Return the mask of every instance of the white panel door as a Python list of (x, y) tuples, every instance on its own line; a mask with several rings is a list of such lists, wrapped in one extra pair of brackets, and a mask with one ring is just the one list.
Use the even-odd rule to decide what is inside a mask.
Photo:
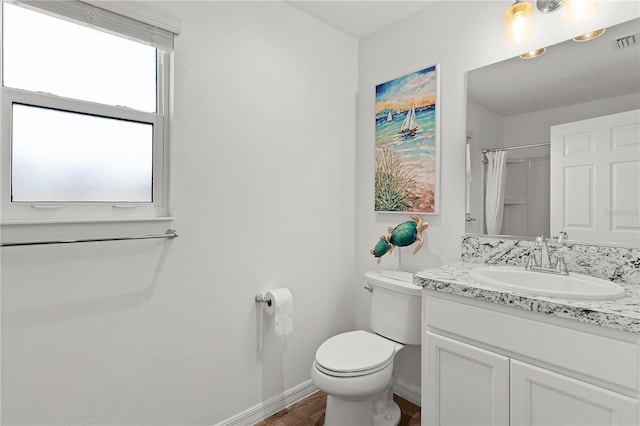
[(551, 191), (550, 214), (551, 234), (563, 230), (569, 233), (571, 239), (595, 242), (615, 242), (636, 245), (640, 245), (640, 109), (551, 127)]
[(426, 343), (426, 361), (428, 382), (426, 392), (426, 419), (422, 419), (424, 425), (473, 425), (477, 426), (486, 425), (509, 425), (509, 358), (460, 342), (427, 332)]
[(590, 384), (515, 360), (511, 360), (511, 426), (570, 425), (574, 426), (591, 425), (605, 426), (610, 425), (639, 425), (638, 415), (639, 405), (638, 401), (628, 397)]

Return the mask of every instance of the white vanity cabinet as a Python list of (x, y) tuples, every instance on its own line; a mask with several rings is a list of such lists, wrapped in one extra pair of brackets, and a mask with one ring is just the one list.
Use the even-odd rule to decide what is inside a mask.
[(424, 425), (621, 425), (636, 426), (640, 424), (640, 336), (635, 334), (465, 297), (424, 289), (423, 294), (423, 316), (422, 417)]
[(422, 369), (427, 371), (426, 392), (429, 397), (427, 402), (426, 417), (423, 409), (422, 419), (428, 425), (492, 425), (501, 426), (509, 424), (509, 358), (489, 351), (432, 333), (427, 332), (426, 345), (426, 364)]
[(552, 371), (512, 359), (510, 363), (510, 390), (511, 424), (516, 425), (638, 425), (638, 400)]

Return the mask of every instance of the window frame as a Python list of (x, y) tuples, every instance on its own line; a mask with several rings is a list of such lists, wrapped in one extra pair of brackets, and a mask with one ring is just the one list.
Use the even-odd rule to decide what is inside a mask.
[[(148, 220), (170, 220), (169, 191), (169, 114), (171, 110), (170, 97), (170, 75), (173, 52), (156, 47), (156, 92), (157, 112), (146, 112), (120, 106), (114, 106), (64, 97), (42, 92), (36, 92), (0, 86), (0, 181), (0, 224), (50, 223), (67, 222), (90, 222)], [(12, 124), (13, 104), (16, 103), (104, 117), (152, 124), (153, 131), (152, 202), (14, 202), (11, 198)], [(0, 54), (0, 82), (3, 81), (3, 58)], [(47, 14), (62, 19), (66, 18), (37, 9), (39, 13)], [(0, 8), (0, 18), (4, 19), (2, 7)], [(0, 44), (3, 35), (0, 31)]]

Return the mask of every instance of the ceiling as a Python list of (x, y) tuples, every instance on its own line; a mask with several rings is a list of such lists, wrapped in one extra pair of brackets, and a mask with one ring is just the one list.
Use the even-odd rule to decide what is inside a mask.
[[(613, 39), (640, 31), (640, 25), (637, 19), (608, 29), (603, 36), (593, 41), (581, 43), (569, 41), (548, 47), (547, 53), (538, 58), (527, 60), (515, 58), (472, 71), (468, 75), (469, 98), (502, 116), (507, 116), (602, 99), (640, 91), (640, 82), (638, 78), (640, 59), (640, 45), (624, 49), (615, 49)], [(323, 0), (318, 1), (298, 0), (287, 0), (289, 5), (358, 40), (365, 38), (401, 20), (436, 2), (434, 1)]]
[(338, 30), (356, 39), (362, 39), (407, 17), (420, 10), (436, 1), (345, 1), (336, 0), (320, 1), (290, 0), (286, 3)]
[(636, 34), (636, 39), (640, 42), (640, 19), (635, 19), (607, 29), (603, 35), (596, 39), (587, 42), (577, 43), (571, 40), (548, 47), (545, 54), (537, 58), (524, 60), (517, 57), (471, 71), (467, 75), (468, 98), (501, 116), (509, 116), (599, 100), (634, 93), (640, 93), (640, 44), (633, 45), (622, 49), (617, 48), (615, 39), (632, 34)]

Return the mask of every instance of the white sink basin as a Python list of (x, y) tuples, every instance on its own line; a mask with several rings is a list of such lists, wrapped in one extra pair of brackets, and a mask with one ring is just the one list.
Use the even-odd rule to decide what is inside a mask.
[(616, 283), (585, 275), (574, 273), (565, 276), (546, 273), (527, 271), (522, 267), (500, 266), (491, 266), (474, 269), (469, 272), (472, 277), (493, 287), (525, 293), (531, 295), (584, 299), (603, 299), (619, 297), (624, 295), (624, 288)]

